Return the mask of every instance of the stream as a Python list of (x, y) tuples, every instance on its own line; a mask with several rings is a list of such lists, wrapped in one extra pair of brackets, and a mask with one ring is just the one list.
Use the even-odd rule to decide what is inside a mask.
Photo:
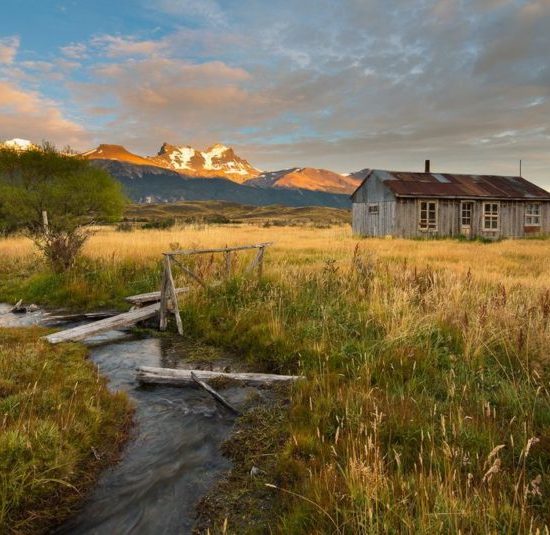
[[(179, 338), (138, 338), (124, 331), (112, 331), (85, 340), (91, 360), (97, 364), (101, 373), (109, 379), (109, 388), (126, 391), (135, 404), (134, 428), (119, 462), (105, 471), (77, 514), (53, 533), (58, 534), (94, 534), (103, 535), (142, 534), (182, 534), (191, 533), (195, 518), (195, 507), (197, 502), (220, 476), (230, 468), (230, 463), (220, 453), (220, 445), (230, 435), (235, 419), (225, 408), (221, 407), (203, 390), (194, 388), (177, 388), (162, 386), (142, 387), (135, 381), (135, 371), (138, 366), (174, 367), (191, 368), (185, 345)], [(9, 314), (7, 305), (0, 305), (0, 326), (52, 325), (51, 315), (42, 311), (23, 314)], [(237, 387), (223, 389), (223, 394), (233, 405), (240, 406), (254, 389)], [(221, 365), (227, 365), (230, 359), (224, 356)]]

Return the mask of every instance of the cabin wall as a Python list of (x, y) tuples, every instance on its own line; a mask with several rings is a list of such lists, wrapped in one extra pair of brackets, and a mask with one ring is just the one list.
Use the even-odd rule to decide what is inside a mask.
[[(381, 201), (383, 202), (363, 203), (353, 203), (352, 210), (352, 229), (354, 235), (363, 236), (381, 236), (392, 235), (395, 233), (394, 226), (396, 201)], [(376, 207), (376, 212), (371, 211)]]
[(394, 195), (383, 184), (377, 175), (373, 174), (367, 180), (356, 192), (353, 197), (352, 214), (352, 229), (354, 235), (363, 236), (385, 236), (394, 234), (395, 204), (396, 204)]
[[(546, 202), (541, 203), (541, 227), (525, 227), (525, 218), (526, 206), (531, 203), (527, 201), (500, 201), (499, 229), (495, 231), (483, 229), (483, 202), (492, 202), (473, 200), (472, 221), (469, 234), (471, 238), (480, 237), (495, 239), (508, 237), (513, 238), (519, 238), (533, 235), (550, 233), (550, 203)], [(420, 199), (402, 199), (397, 200), (395, 211), (395, 231), (394, 235), (409, 238), (435, 236), (441, 237), (448, 236), (468, 235), (467, 230), (461, 227), (461, 200), (454, 200), (438, 199), (438, 226), (437, 231), (421, 231), (418, 226), (418, 204)]]

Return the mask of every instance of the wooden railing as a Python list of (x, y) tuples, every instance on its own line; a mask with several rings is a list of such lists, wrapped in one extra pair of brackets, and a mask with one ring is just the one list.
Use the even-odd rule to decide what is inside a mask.
[(178, 290), (175, 285), (172, 270), (172, 262), (182, 270), (184, 274), (204, 288), (209, 286), (205, 280), (189, 266), (184, 264), (183, 261), (175, 257), (182, 256), (184, 257), (193, 255), (223, 253), (225, 258), (225, 277), (230, 278), (232, 271), (232, 266), (231, 257), (232, 253), (236, 252), (256, 249), (257, 253), (245, 270), (245, 274), (257, 270), (258, 277), (261, 278), (263, 271), (263, 263), (266, 248), (271, 245), (271, 242), (252, 245), (220, 248), (202, 249), (178, 250), (163, 253), (164, 257), (164, 267), (160, 293), (161, 298), (160, 303), (160, 318), (159, 329), (162, 331), (166, 330), (168, 321), (169, 301), (171, 304), (171, 310), (174, 314), (179, 334), (183, 335), (183, 328), (179, 311), (178, 300)]

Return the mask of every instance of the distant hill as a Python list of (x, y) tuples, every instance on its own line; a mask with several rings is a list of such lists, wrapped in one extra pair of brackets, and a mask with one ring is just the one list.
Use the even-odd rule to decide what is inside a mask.
[(176, 203), (136, 204), (129, 206), (125, 213), (125, 218), (129, 220), (142, 221), (154, 221), (165, 220), (170, 218), (185, 221), (226, 222), (243, 222), (259, 224), (265, 224), (306, 225), (349, 224), (351, 219), (351, 213), (349, 209), (342, 209), (326, 207), (292, 207), (280, 205), (259, 206), (245, 205), (223, 201), (182, 201)]

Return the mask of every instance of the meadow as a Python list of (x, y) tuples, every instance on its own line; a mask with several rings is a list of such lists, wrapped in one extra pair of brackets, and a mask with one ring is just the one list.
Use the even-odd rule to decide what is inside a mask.
[[(97, 228), (75, 270), (62, 276), (50, 273), (24, 238), (0, 239), (0, 300), (25, 300), (89, 310), (98, 307), (122, 307), (124, 295), (159, 288), (161, 252), (173, 248), (197, 248), (271, 241), (262, 281), (238, 275), (247, 258), (235, 259), (237, 275), (214, 289), (194, 292), (180, 301), (185, 329), (191, 334), (238, 352), (244, 359), (263, 370), (304, 373), (309, 379), (292, 390), (287, 417), (276, 419), (283, 442), (254, 461), (267, 472), (252, 483), (242, 483), (244, 495), (261, 483), (280, 500), (276, 517), (270, 520), (269, 529), (277, 533), (547, 533), (550, 525), (550, 365), (550, 248), (547, 240), (504, 241), (489, 244), (451, 240), (353, 239), (348, 224), (328, 228), (245, 225), (189, 225), (172, 229), (118, 232), (113, 228)], [(206, 277), (218, 278), (224, 267), (213, 258), (205, 258), (194, 266)], [(229, 511), (218, 528), (230, 532), (237, 521)], [(264, 532), (268, 527), (251, 524), (249, 532)]]

